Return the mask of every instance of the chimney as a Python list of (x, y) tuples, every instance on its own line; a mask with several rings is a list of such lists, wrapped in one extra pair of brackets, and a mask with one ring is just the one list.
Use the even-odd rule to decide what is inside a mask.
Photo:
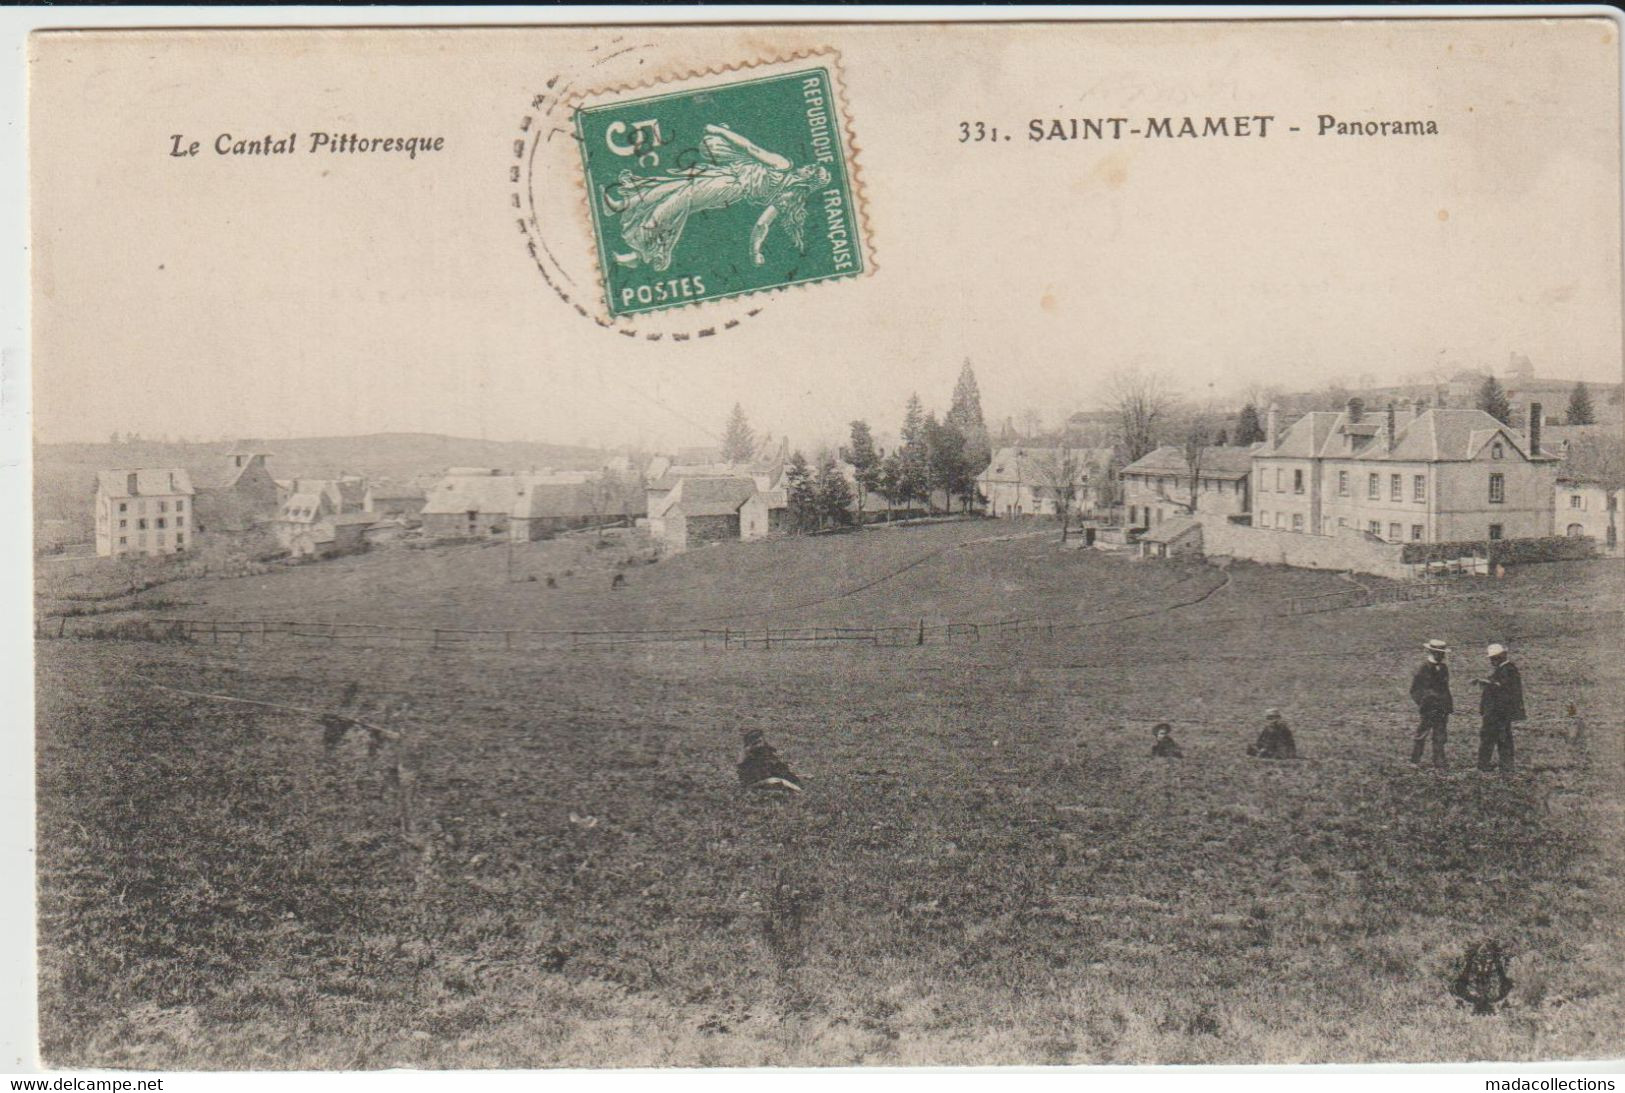
[(1396, 429), (1396, 407), (1391, 401), (1387, 407), (1385, 429), (1385, 434), (1388, 451), (1392, 451), (1395, 447), (1397, 438)]
[(139, 495), (139, 473), (130, 471), (127, 475), (127, 488), (126, 493), (131, 497)]
[(1352, 397), (1347, 402), (1348, 424), (1358, 424), (1363, 418), (1363, 413), (1364, 407), (1363, 400), (1357, 397)]
[(1541, 444), (1543, 417), (1543, 408), (1539, 402), (1531, 402), (1529, 407), (1528, 424), (1528, 443), (1531, 456), (1537, 456), (1541, 454)]
[(1277, 403), (1272, 402), (1268, 408), (1266, 418), (1266, 441), (1270, 449), (1276, 447), (1278, 442), (1278, 433), (1279, 411)]
[(172, 493), (172, 494), (177, 492), (174, 473), (171, 471), (168, 475), (168, 492)]

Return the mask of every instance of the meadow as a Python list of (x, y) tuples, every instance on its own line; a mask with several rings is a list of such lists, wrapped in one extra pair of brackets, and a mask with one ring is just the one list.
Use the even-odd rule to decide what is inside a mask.
[[(1625, 1019), (1621, 803), (1621, 569), (1605, 562), (1533, 566), (1430, 602), (1284, 616), (1284, 599), (1348, 586), (1334, 573), (1145, 562), (1059, 549), (1051, 534), (977, 522), (714, 548), (644, 566), (633, 544), (560, 539), (509, 561), (502, 546), (383, 552), (249, 578), (164, 587), (198, 616), (327, 610), (364, 620), (473, 620), (482, 625), (678, 625), (724, 616), (795, 624), (1018, 617), (1069, 621), (1056, 636), (916, 647), (709, 651), (680, 646), (525, 653), (65, 640), (37, 644), (42, 1051), (54, 1065), (161, 1068), (278, 1067), (1440, 1061), (1619, 1056)], [(1456, 646), (1457, 704), (1468, 711), (1483, 644), (1508, 641), (1525, 673), (1532, 707), (1510, 778), (1472, 771), (1476, 717), (1453, 718), (1447, 774), (1410, 768), (1407, 683), (1422, 641), (1437, 635)], [(1486, 936), (1511, 944), (1513, 991), (1501, 1013), (1475, 1018), (1447, 993), (1465, 947)], [(762, 798), (735, 787), (739, 736), (760, 727), (807, 781), (800, 797)], [(1244, 756), (1265, 705), (1282, 707), (1305, 758), (1277, 765)], [(350, 713), (399, 735), (386, 737), (206, 694)], [(1170, 721), (1186, 758), (1150, 759), (1150, 725)]]

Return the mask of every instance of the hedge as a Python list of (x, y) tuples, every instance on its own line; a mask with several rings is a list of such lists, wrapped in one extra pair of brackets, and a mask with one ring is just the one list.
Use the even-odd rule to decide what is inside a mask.
[(1553, 537), (1404, 544), (1401, 561), (1408, 564), (1448, 560), (1471, 556), (1487, 556), (1492, 563), (1505, 564), (1529, 563), (1584, 559), (1594, 557), (1596, 544), (1590, 537)]

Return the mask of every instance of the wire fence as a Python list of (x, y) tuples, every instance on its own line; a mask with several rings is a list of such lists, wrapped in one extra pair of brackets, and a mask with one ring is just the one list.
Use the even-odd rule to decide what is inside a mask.
[[(546, 651), (645, 646), (683, 646), (719, 651), (841, 647), (897, 648), (930, 645), (963, 645), (1027, 638), (1055, 638), (1095, 622), (1030, 619), (934, 623), (922, 619), (916, 623), (866, 626), (708, 627), (649, 629), (553, 630), (330, 622), (295, 620), (140, 617), (110, 622), (92, 616), (42, 618), (36, 622), (36, 637), (171, 641), (205, 644), (286, 644), (471, 651)], [(1277, 613), (1295, 615), (1432, 599), (1445, 591), (1439, 584), (1368, 586), (1282, 600)]]

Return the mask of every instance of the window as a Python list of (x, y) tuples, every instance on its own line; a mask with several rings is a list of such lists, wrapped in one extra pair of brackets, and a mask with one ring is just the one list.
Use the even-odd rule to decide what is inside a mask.
[(1381, 526), (1379, 521), (1373, 520), (1369, 520), (1367, 526), (1367, 533), (1380, 537), (1381, 531)]
[(1423, 539), (1424, 531), (1423, 525), (1412, 525), (1411, 526), (1411, 541), (1420, 541)]
[(1420, 503), (1426, 503), (1427, 495), (1426, 479), (1425, 475), (1418, 474), (1413, 476), (1413, 501)]
[(118, 542), (120, 546), (127, 546), (127, 537), (120, 536)]
[(1572, 509), (1584, 509), (1583, 496), (1578, 494), (1572, 494), (1569, 498), (1569, 507)]
[(1300, 494), (1304, 493), (1304, 472), (1300, 469), (1294, 469), (1293, 474), (1293, 487), (1295, 493)]
[(184, 500), (177, 500), (175, 503), (175, 512), (183, 512), (185, 504)]
[(127, 502), (120, 502), (118, 506), (118, 510), (121, 514), (127, 512)]
[(1286, 514), (1284, 513), (1277, 512), (1275, 518), (1276, 527), (1281, 528), (1286, 527)]
[(1489, 474), (1489, 494), (1488, 499), (1489, 503), (1496, 504), (1504, 503), (1505, 496), (1504, 483), (1504, 474), (1498, 472)]
[(177, 549), (182, 549), (184, 542), (184, 534), (177, 531), (175, 539)]
[(1292, 519), (1292, 531), (1302, 533), (1304, 526), (1303, 514), (1293, 514)]
[(137, 518), (137, 530), (147, 530), (148, 523), (146, 518)]
[(1337, 519), (1337, 528), (1347, 528), (1347, 521), (1345, 517), (1339, 516)]
[(1263, 527), (1269, 527), (1269, 513), (1261, 509), (1258, 514), (1258, 526)]
[(1388, 525), (1388, 539), (1391, 541), (1399, 541), (1402, 537), (1402, 527), (1398, 522), (1393, 522)]
[(1583, 536), (1584, 532), (1583, 526), (1578, 523), (1572, 523), (1567, 526), (1566, 535), (1570, 538), (1578, 538)]
[(127, 529), (128, 521), (127, 519), (119, 519), (119, 528), (122, 530)]
[(184, 526), (185, 516), (175, 516), (175, 527), (179, 528)]
[(1390, 474), (1390, 500), (1397, 502), (1403, 500), (1403, 476), (1400, 474)]
[(1491, 540), (1501, 540), (1504, 527), (1500, 524), (1491, 524), (1488, 528), (1488, 538)]
[(1370, 473), (1368, 476), (1368, 499), (1375, 500), (1380, 499), (1380, 476), (1376, 473)]
[(1275, 488), (1276, 492), (1284, 492), (1283, 481), (1283, 472), (1281, 468), (1276, 468), (1275, 473)]
[(156, 529), (164, 529), (166, 526), (166, 520), (163, 516), (156, 518)]
[(1492, 445), (1491, 454), (1493, 460), (1500, 460), (1504, 458), (1504, 447), (1499, 441)]
[(1349, 476), (1347, 471), (1338, 471), (1338, 494), (1345, 497), (1349, 495)]
[(158, 503), (158, 512), (168, 512), (168, 502), (161, 500)]

